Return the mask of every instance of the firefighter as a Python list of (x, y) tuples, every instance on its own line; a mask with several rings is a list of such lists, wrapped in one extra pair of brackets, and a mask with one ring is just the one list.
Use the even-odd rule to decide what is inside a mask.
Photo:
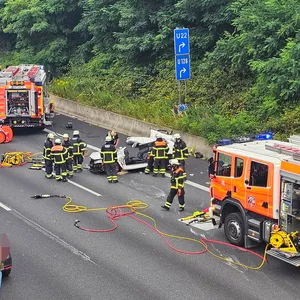
[(159, 173), (163, 176), (161, 177), (165, 177), (166, 167), (167, 154), (169, 150), (169, 148), (166, 141), (164, 140), (160, 134), (158, 134), (157, 137), (156, 141), (155, 141), (151, 152), (154, 157), (153, 177), (157, 177), (158, 173)]
[(113, 130), (109, 131), (107, 134), (107, 136), (111, 136), (113, 143), (116, 149), (118, 147), (119, 141), (119, 137), (117, 133)]
[(154, 155), (152, 152), (152, 150), (153, 144), (149, 149), (147, 157), (147, 166), (144, 171), (145, 174), (148, 174), (153, 171)]
[(62, 142), (61, 139), (56, 139), (54, 143), (55, 144), (51, 149), (51, 156), (54, 163), (55, 177), (57, 181), (61, 181), (65, 182), (67, 181), (66, 176), (67, 176), (66, 165), (66, 161), (68, 157), (68, 150), (62, 146)]
[(188, 157), (189, 153), (188, 154), (188, 149), (185, 142), (182, 140), (180, 134), (175, 134), (174, 137), (175, 141), (173, 147), (173, 156), (172, 154), (173, 159), (177, 159), (179, 162), (181, 166), (184, 171), (184, 176), (186, 180), (185, 163), (185, 162)]
[(184, 174), (183, 176), (184, 171), (181, 166), (178, 160), (176, 159), (172, 159), (171, 161), (170, 159), (171, 171), (171, 186), (169, 194), (165, 203), (162, 207), (164, 209), (168, 211), (170, 208), (174, 198), (177, 193), (179, 204), (179, 212), (184, 211), (185, 203), (184, 197), (185, 193), (184, 188)]
[(63, 144), (62, 144), (64, 148), (66, 148), (68, 152), (68, 156), (66, 162), (67, 176), (70, 178), (74, 177), (73, 176), (73, 145), (70, 139), (68, 134), (67, 133), (63, 135)]
[(101, 150), (101, 154), (102, 162), (103, 162), (107, 177), (108, 182), (111, 183), (116, 183), (118, 182), (117, 169), (117, 151), (114, 145), (114, 141), (112, 139), (110, 135), (107, 135), (105, 141), (105, 145), (102, 146)]
[(73, 137), (72, 137), (71, 141), (73, 145), (73, 168), (74, 172), (79, 172), (83, 171), (83, 170), (82, 166), (84, 153), (86, 149), (86, 144), (80, 137), (79, 131), (77, 130), (76, 129), (73, 133)]
[(52, 175), (53, 169), (53, 163), (51, 157), (51, 149), (53, 146), (54, 139), (54, 135), (53, 133), (49, 133), (47, 136), (47, 138), (44, 144), (43, 152), (43, 156), (45, 163), (45, 176), (48, 180), (49, 179), (53, 178), (53, 173)]

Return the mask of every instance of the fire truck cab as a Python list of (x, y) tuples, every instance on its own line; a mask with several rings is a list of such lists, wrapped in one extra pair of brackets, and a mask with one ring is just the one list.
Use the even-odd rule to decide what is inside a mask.
[(46, 125), (51, 125), (53, 115), (51, 112), (50, 100), (47, 91), (47, 77), (43, 67), (38, 65), (25, 65), (11, 66), (0, 72), (0, 119), (3, 119), (5, 124), (9, 125), (11, 127), (29, 127), (42, 128)]
[(300, 266), (300, 141), (300, 136), (292, 136), (287, 143), (270, 139), (262, 140), (261, 135), (259, 140), (246, 140), (234, 141), (226, 140), (214, 146), (214, 158), (209, 169), (210, 177), (210, 193), (215, 214), (220, 216), (220, 227), (224, 225), (224, 231), (227, 238), (232, 244), (243, 245), (248, 248), (264, 242), (270, 244), (271, 248), (266, 253), (286, 261), (296, 266)]

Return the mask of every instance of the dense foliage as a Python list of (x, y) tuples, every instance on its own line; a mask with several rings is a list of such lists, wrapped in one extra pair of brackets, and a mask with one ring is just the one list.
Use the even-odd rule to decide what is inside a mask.
[[(54, 93), (67, 98), (159, 124), (180, 129), (202, 136), (212, 143), (218, 138), (267, 130), (271, 130), (281, 137), (300, 132), (300, 108), (298, 101), (300, 90), (300, 2), (296, 0), (83, 0), (0, 0), (0, 65), (19, 63), (40, 63), (50, 68), (57, 78), (51, 88)], [(186, 93), (182, 82), (181, 89), (181, 98), (189, 104), (189, 110), (180, 118), (172, 114), (172, 107), (178, 100), (178, 87), (174, 75), (173, 29), (188, 26), (190, 32), (192, 67), (192, 77), (186, 84)]]

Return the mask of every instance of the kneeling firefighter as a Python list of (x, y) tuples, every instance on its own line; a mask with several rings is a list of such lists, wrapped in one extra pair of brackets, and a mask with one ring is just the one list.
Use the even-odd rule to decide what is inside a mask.
[(105, 145), (102, 146), (101, 150), (101, 154), (102, 162), (103, 162), (107, 177), (108, 182), (111, 183), (116, 183), (118, 182), (117, 169), (117, 151), (113, 143), (113, 141), (110, 135), (107, 135), (105, 141)]
[(68, 153), (67, 149), (62, 146), (62, 142), (61, 139), (56, 139), (54, 143), (56, 144), (51, 148), (51, 156), (54, 163), (55, 177), (57, 181), (61, 181), (65, 182), (67, 181), (66, 176), (67, 176), (66, 165), (66, 161), (68, 157)]
[(171, 161), (170, 159), (171, 171), (171, 186), (169, 194), (167, 198), (167, 200), (163, 206), (160, 206), (166, 210), (169, 210), (173, 201), (173, 200), (177, 193), (179, 204), (179, 211), (184, 211), (185, 203), (184, 197), (185, 193), (184, 188), (184, 171), (180, 165), (179, 161), (176, 159), (172, 159)]

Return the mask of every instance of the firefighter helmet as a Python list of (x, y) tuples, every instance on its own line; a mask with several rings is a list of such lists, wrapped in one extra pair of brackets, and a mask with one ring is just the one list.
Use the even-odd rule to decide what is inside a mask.
[(177, 134), (174, 135), (175, 140), (176, 139), (180, 139), (181, 137), (181, 135), (177, 133)]
[(73, 133), (73, 135), (79, 135), (79, 131), (78, 130), (74, 130)]
[(48, 139), (54, 139), (54, 134), (53, 133), (49, 133), (47, 136)]
[(69, 136), (66, 132), (64, 135), (63, 133), (63, 138), (69, 138)]
[(109, 134), (107, 137), (106, 135), (105, 141), (108, 142), (112, 141), (112, 138)]
[(174, 165), (179, 166), (180, 164), (178, 160), (176, 159), (172, 159), (169, 161), (170, 165)]
[(157, 139), (162, 138), (162, 134), (161, 133), (157, 133), (156, 136)]
[(55, 144), (57, 145), (61, 145), (62, 143), (61, 139), (57, 138), (56, 140), (55, 138)]

